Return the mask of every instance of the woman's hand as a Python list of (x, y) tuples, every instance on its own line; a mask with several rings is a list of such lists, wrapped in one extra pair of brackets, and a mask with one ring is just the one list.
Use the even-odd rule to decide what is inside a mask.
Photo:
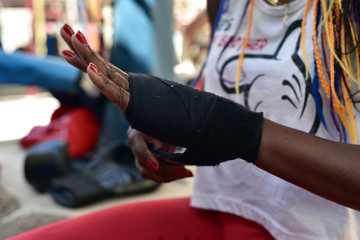
[(240, 158), (253, 163), (256, 159), (261, 138), (261, 130), (263, 119), (262, 114), (254, 113), (230, 100), (218, 96), (212, 93), (196, 90), (188, 86), (147, 74), (131, 73), (127, 74), (114, 66), (90, 48), (81, 32), (75, 33), (67, 24), (61, 30), (61, 35), (73, 51), (63, 51), (65, 59), (74, 66), (88, 73), (91, 80), (100, 91), (121, 110), (123, 111), (131, 127), (152, 137), (167, 143), (185, 148), (185, 152), (181, 154), (169, 154), (163, 151), (158, 152), (168, 159), (182, 164), (202, 166), (217, 165), (224, 161)]
[(133, 152), (135, 157), (137, 167), (139, 171), (143, 177), (149, 179), (159, 182), (168, 182), (179, 179), (193, 176), (192, 172), (187, 169), (181, 164), (176, 164), (167, 162), (161, 158), (157, 158), (148, 148), (148, 144), (152, 144), (156, 149), (161, 147), (161, 148), (169, 150), (172, 147), (160, 141), (150, 137), (134, 129), (129, 128), (127, 133), (129, 145)]
[(106, 60), (96, 52), (91, 49), (82, 33), (79, 30), (76, 34), (69, 25), (65, 24), (60, 31), (61, 35), (72, 51), (68, 50), (64, 50), (63, 53), (65, 60), (75, 67), (87, 73), (92, 82), (98, 87), (101, 92), (119, 108), (124, 112), (126, 111), (130, 98), (129, 89), (128, 75), (124, 72)]
[[(60, 31), (61, 35), (72, 51), (64, 49), (63, 53), (65, 60), (75, 67), (87, 73), (91, 80), (107, 98), (113, 102), (121, 111), (126, 112), (130, 97), (129, 90), (128, 74), (113, 65), (96, 52), (91, 49), (82, 33), (79, 30), (76, 34), (69, 25), (65, 24)], [(144, 178), (151, 179), (160, 182), (169, 182), (178, 179), (193, 176), (192, 172), (188, 170), (181, 164), (173, 164), (157, 158), (148, 148), (148, 144), (152, 144), (156, 148), (162, 147), (166, 150), (169, 146), (134, 129), (129, 128), (128, 132), (129, 144), (133, 152), (136, 159), (136, 164), (138, 169)]]

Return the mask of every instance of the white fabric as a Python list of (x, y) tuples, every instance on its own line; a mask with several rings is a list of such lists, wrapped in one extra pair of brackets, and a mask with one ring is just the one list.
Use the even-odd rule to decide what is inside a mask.
[[(231, 99), (247, 106), (252, 110), (264, 113), (265, 117), (282, 124), (307, 132), (313, 131), (316, 135), (330, 139), (339, 141), (341, 136), (328, 118), (328, 127), (333, 136), (332, 138), (322, 124), (316, 125), (316, 107), (312, 93), (306, 91), (306, 86), (305, 75), (300, 71), (304, 69), (301, 47), (296, 51), (301, 32), (301, 20), (304, 12), (306, 1), (302, 0), (296, 0), (289, 4), (289, 17), (284, 27), (282, 19), (285, 11), (283, 6), (273, 7), (266, 4), (264, 0), (255, 0), (254, 18), (251, 35), (243, 65), (244, 75), (240, 82), (240, 94), (237, 98), (233, 92), (236, 70), (243, 40), (246, 35), (248, 22), (248, 13), (237, 34), (236, 29), (247, 1), (239, 0), (230, 0), (214, 37), (208, 59), (205, 86), (205, 90)], [(242, 160), (234, 160), (223, 163), (216, 167), (198, 167), (195, 177), (194, 191), (191, 204), (196, 207), (221, 211), (235, 214), (257, 222), (264, 226), (272, 235), (276, 239), (360, 239), (360, 213), (326, 200), (270, 174)], [(313, 76), (312, 13), (311, 7), (307, 23), (307, 35), (306, 46), (309, 65), (309, 78)], [(236, 34), (235, 39), (219, 58), (225, 39)], [(217, 70), (224, 69), (223, 77), (227, 82), (222, 87)], [(329, 115), (328, 101), (323, 97), (324, 115)], [(286, 33), (292, 26), (296, 27), (286, 37)]]

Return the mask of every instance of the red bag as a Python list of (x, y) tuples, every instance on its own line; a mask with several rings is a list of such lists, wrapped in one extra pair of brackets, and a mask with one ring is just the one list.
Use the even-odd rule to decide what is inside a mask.
[(100, 123), (96, 116), (86, 108), (82, 107), (73, 108), (69, 108), (62, 106), (53, 112), (49, 126), (35, 126), (28, 135), (21, 139), (20, 143), (25, 149), (39, 143), (46, 142), (52, 140), (65, 140), (68, 144), (69, 157), (72, 158), (80, 157), (93, 150), (98, 138), (100, 130)]

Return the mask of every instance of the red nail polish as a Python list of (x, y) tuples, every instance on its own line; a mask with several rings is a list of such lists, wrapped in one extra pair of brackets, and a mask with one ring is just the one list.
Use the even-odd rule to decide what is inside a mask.
[(87, 41), (84, 36), (79, 30), (76, 34), (76, 38), (81, 42), (79, 43), (86, 44), (87, 44)]
[(74, 33), (73, 29), (67, 24), (64, 24), (63, 28), (65, 32), (67, 35), (72, 36)]
[(98, 68), (92, 63), (91, 62), (89, 66), (91, 70), (97, 74), (101, 73), (100, 72)]
[(176, 168), (174, 175), (175, 173), (176, 179), (186, 178), (187, 177), (191, 177), (193, 176), (192, 172), (184, 168), (178, 168), (177, 170)]
[(68, 50), (64, 50), (62, 51), (63, 55), (64, 55), (68, 57), (74, 57), (76, 54), (73, 52)]
[(157, 165), (153, 160), (149, 159), (148, 158), (145, 162), (148, 168), (149, 167), (152, 171), (156, 171), (158, 170), (158, 166)]

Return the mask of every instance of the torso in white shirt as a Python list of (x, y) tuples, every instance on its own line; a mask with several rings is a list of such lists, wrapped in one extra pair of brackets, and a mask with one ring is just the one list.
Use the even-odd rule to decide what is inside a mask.
[[(255, 0), (252, 29), (245, 53), (239, 85), (240, 95), (235, 95), (235, 78), (238, 60), (248, 28), (248, 11), (241, 25), (239, 25), (247, 1), (229, 0), (213, 38), (206, 67), (205, 90), (236, 101), (254, 111), (263, 112), (265, 117), (278, 123), (329, 139), (337, 141), (343, 141), (343, 133), (337, 129), (331, 118), (329, 103), (321, 88), (314, 94), (320, 94), (322, 107), (327, 125), (327, 130), (323, 125), (316, 111), (312, 79), (314, 72), (312, 33), (312, 6), (306, 26), (306, 53), (309, 67), (307, 75), (300, 42), (301, 36), (301, 21), (303, 17), (306, 0), (296, 0), (290, 3), (287, 22), (283, 22), (285, 6), (273, 7), (266, 4), (264, 0)], [(326, 200), (257, 168), (241, 160), (235, 160), (223, 163), (217, 167), (201, 167), (197, 168), (192, 205), (198, 207), (232, 213), (260, 223), (277, 239), (358, 239), (360, 232), (360, 213)], [(232, 35), (233, 39), (224, 51), (224, 46)]]

